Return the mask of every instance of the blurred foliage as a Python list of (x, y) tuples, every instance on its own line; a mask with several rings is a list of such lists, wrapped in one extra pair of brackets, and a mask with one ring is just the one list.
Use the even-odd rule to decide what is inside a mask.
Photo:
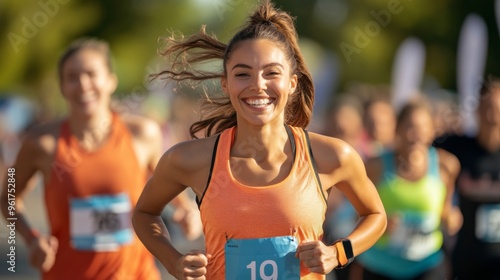
[[(64, 107), (58, 90), (56, 66), (59, 55), (72, 40), (81, 36), (95, 36), (109, 41), (114, 54), (115, 66), (120, 82), (117, 95), (125, 95), (148, 88), (145, 76), (162, 68), (157, 55), (158, 38), (167, 35), (169, 31), (179, 31), (186, 34), (196, 32), (203, 23), (222, 40), (227, 41), (242, 23), (247, 14), (257, 2), (256, 0), (108, 0), (17, 0), (19, 1), (0, 1), (0, 34), (4, 37), (0, 42), (1, 65), (0, 72), (0, 93), (5, 94), (19, 94), (31, 97), (49, 110), (60, 112)], [(296, 25), (300, 36), (316, 42), (326, 50), (330, 50), (338, 55), (340, 77), (337, 90), (341, 91), (352, 82), (390, 84), (391, 70), (394, 55), (400, 43), (409, 36), (420, 38), (426, 46), (426, 77), (438, 82), (441, 87), (454, 90), (456, 86), (456, 59), (458, 36), (465, 17), (471, 13), (478, 13), (488, 24), (489, 42), (488, 59), (485, 72), (500, 75), (499, 34), (495, 19), (493, 1), (453, 0), (434, 1), (428, 0), (315, 0), (311, 1), (295, 0), (275, 0), (276, 5), (296, 16)], [(396, 5), (401, 12), (392, 14), (374, 36), (368, 36), (368, 43), (357, 53), (353, 53), (347, 58), (340, 47), (342, 42), (355, 45), (356, 30), (366, 32), (367, 25), (375, 20), (374, 16), (384, 10), (388, 10), (390, 5)]]
[[(341, 74), (340, 91), (354, 81), (366, 83), (376, 83), (389, 84), (393, 59), (397, 49), (404, 39), (413, 36), (422, 40), (426, 47), (425, 78), (439, 82), (441, 87), (451, 90), (456, 90), (456, 62), (459, 33), (466, 16), (472, 13), (479, 14), (485, 21), (488, 28), (488, 53), (485, 74), (500, 74), (500, 35), (495, 18), (494, 9), (494, 1), (490, 0), (484, 1), (462, 0), (455, 1), (449, 0), (434, 1), (429, 0), (316, 0), (310, 3), (309, 7), (305, 7), (304, 1), (296, 0), (281, 0), (277, 1), (282, 8), (297, 16), (297, 22), (299, 34), (313, 39), (319, 42), (324, 46), (333, 50), (341, 59)], [(368, 36), (368, 42), (366, 47), (360, 48), (361, 52), (350, 55), (350, 62), (344, 57), (340, 44), (344, 42), (355, 46), (356, 27), (367, 34), (366, 28), (369, 22), (376, 21), (374, 14), (379, 14), (383, 11), (394, 10), (394, 6), (401, 12), (392, 13), (388, 20), (378, 20), (384, 24), (376, 36)]]

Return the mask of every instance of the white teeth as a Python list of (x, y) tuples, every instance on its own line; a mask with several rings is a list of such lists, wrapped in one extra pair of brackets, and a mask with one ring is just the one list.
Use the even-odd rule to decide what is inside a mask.
[(253, 106), (257, 106), (259, 107), (267, 105), (271, 102), (270, 101), (269, 99), (254, 99), (250, 100), (246, 100), (246, 103)]
[(86, 95), (81, 97), (81, 101), (84, 102), (92, 101), (94, 98), (94, 96), (92, 95)]

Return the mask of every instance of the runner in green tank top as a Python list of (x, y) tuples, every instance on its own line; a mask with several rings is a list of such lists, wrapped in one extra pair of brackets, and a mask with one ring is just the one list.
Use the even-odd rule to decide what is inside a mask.
[(358, 258), (359, 263), (364, 267), (363, 279), (447, 279), (447, 274), (442, 250), (443, 240), (442, 228), (449, 234), (455, 234), (461, 225), (462, 218), (458, 208), (451, 206), (455, 180), (460, 166), (455, 156), (443, 150), (432, 148), (431, 144), (434, 136), (433, 121), (429, 108), (424, 100), (408, 103), (401, 111), (397, 120), (395, 149), (367, 162), (367, 174), (375, 184), (385, 207), (388, 218), (388, 227), (386, 232), (373, 247)]

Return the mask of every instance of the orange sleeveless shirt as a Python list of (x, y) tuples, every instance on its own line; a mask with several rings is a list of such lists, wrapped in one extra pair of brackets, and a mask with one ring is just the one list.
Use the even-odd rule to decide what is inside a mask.
[[(222, 131), (214, 153), (211, 174), (206, 190), (200, 202), (201, 217), (204, 228), (206, 243), (206, 252), (212, 255), (207, 268), (207, 279), (212, 280), (225, 279), (225, 264), (224, 249), (227, 238), (262, 238), (280, 236), (293, 235), (297, 237), (299, 242), (306, 240), (321, 240), (323, 233), (322, 225), (325, 217), (326, 207), (325, 193), (322, 189), (309, 148), (309, 139), (304, 129), (291, 127), (289, 135), (291, 142), (295, 142), (295, 159), (289, 174), (283, 181), (272, 185), (264, 186), (247, 186), (238, 182), (233, 176), (230, 167), (230, 152), (236, 127)], [(325, 279), (324, 275), (309, 272), (305, 266), (301, 263), (301, 279)]]
[(98, 195), (107, 195), (126, 194), (130, 200), (130, 205), (134, 207), (146, 182), (147, 170), (140, 167), (133, 148), (132, 135), (120, 118), (115, 114), (112, 121), (112, 130), (105, 143), (96, 151), (88, 152), (81, 149), (76, 138), (72, 135), (67, 121), (62, 124), (55, 157), (49, 182), (45, 187), (45, 199), (51, 234), (58, 238), (59, 244), (55, 264), (49, 272), (43, 274), (43, 279), (87, 279), (98, 280), (119, 279), (142, 280), (161, 279), (153, 257), (142, 244), (134, 233), (132, 242), (122, 246), (114, 251), (84, 251), (74, 249), (71, 242), (70, 223), (70, 200)]

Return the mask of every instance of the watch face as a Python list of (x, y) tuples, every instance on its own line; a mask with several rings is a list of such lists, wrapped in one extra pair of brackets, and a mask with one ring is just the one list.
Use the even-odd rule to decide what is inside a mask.
[(352, 246), (350, 240), (347, 239), (343, 239), (342, 241), (342, 245), (343, 245), (346, 256), (346, 257), (348, 260), (350, 262), (354, 256)]

